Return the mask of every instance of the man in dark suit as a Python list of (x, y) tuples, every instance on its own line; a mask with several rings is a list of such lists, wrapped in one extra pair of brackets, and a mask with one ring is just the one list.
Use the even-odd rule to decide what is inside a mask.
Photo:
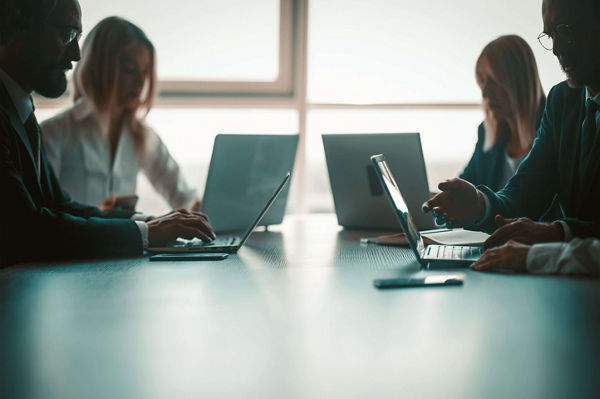
[[(600, 137), (599, 133), (600, 75), (600, 2), (596, 0), (544, 0), (542, 8), (544, 31), (540, 36), (541, 44), (555, 53), (568, 79), (550, 91), (539, 131), (530, 153), (504, 188), (496, 193), (484, 186), (475, 187), (462, 179), (455, 179), (441, 183), (439, 187), (442, 192), (425, 203), (423, 207), (424, 211), (433, 211), (438, 221), (454, 226), (461, 226), (493, 232), (485, 244), (489, 249), (512, 240), (527, 244), (555, 241), (568, 241), (572, 238), (600, 237)], [(538, 219), (546, 210), (556, 195), (565, 217), (551, 224), (534, 222), (528, 218)]]
[(2, 214), (0, 225), (0, 267), (20, 262), (57, 259), (132, 256), (140, 255), (146, 245), (162, 245), (179, 237), (198, 237), (209, 242), (214, 236), (206, 215), (180, 210), (146, 222), (135, 220), (134, 212), (120, 211), (105, 213), (96, 208), (72, 202), (62, 189), (48, 163), (41, 143), (30, 94), (34, 90), (47, 97), (59, 97), (66, 89), (65, 71), (80, 58), (78, 40), (81, 30), (81, 12), (77, 0), (2, 0), (0, 7), (0, 178)]

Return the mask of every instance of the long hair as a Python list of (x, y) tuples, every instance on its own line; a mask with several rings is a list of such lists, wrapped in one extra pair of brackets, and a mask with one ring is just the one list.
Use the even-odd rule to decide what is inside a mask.
[(138, 154), (142, 154), (145, 146), (146, 131), (141, 121), (148, 113), (152, 106), (156, 90), (156, 66), (154, 46), (142, 30), (132, 23), (122, 18), (114, 16), (102, 19), (90, 32), (83, 43), (81, 53), (81, 60), (77, 65), (74, 72), (74, 100), (84, 97), (89, 101), (97, 113), (104, 113), (110, 111), (111, 105), (117, 103), (120, 80), (120, 58), (132, 45), (142, 44), (150, 51), (151, 61), (149, 71), (145, 78), (145, 82), (139, 107), (128, 115), (124, 122), (129, 128), (133, 137), (134, 146)]
[[(476, 70), (480, 67), (481, 63), (486, 61), (494, 78), (506, 91), (508, 95), (512, 112), (515, 116), (518, 132), (510, 132), (517, 135), (521, 138), (527, 139), (529, 146), (533, 143), (541, 119), (545, 104), (545, 96), (539, 76), (536, 61), (531, 48), (524, 39), (516, 35), (506, 35), (495, 39), (484, 47), (477, 61)], [(479, 81), (483, 78), (477, 75)]]

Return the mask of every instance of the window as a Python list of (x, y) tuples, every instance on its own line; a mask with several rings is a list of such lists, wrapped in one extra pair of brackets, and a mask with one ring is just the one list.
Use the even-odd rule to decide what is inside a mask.
[(535, 53), (545, 90), (564, 79), (554, 56), (539, 45), (537, 37), (542, 30), (541, 0), (520, 1), (470, 0), (445, 1), (441, 0), (418, 2), (411, 0), (373, 0), (368, 2), (357, 0), (310, 0), (310, 13), (308, 97), (310, 103), (479, 103), (480, 93), (474, 77), (475, 62), (484, 46), (490, 41), (503, 34), (518, 34), (528, 42)]
[[(213, 139), (217, 133), (299, 133), (301, 137), (296, 165), (292, 202), (288, 208), (290, 212), (333, 211), (320, 134), (325, 133), (420, 132), (431, 186), (433, 190), (441, 179), (457, 176), (470, 157), (476, 140), (476, 130), (483, 117), (479, 107), (481, 95), (474, 76), (475, 62), (485, 44), (502, 34), (519, 34), (530, 44), (536, 57), (545, 92), (564, 77), (553, 54), (541, 48), (536, 39), (542, 29), (541, 0), (525, 1), (466, 0), (417, 2), (405, 0), (179, 0), (176, 4), (135, 0), (80, 0), (83, 12), (84, 32), (107, 15), (120, 15), (140, 25), (154, 42), (158, 52), (160, 91), (156, 107), (149, 116), (149, 121), (163, 138), (193, 185), (202, 190)], [(166, 209), (164, 204), (141, 179), (139, 192), (141, 209)], [(60, 101), (36, 99), (39, 110), (64, 107), (71, 101), (66, 97)]]

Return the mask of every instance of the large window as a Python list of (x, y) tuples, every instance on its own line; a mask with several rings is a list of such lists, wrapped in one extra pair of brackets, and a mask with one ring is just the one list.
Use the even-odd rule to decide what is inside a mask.
[[(564, 78), (555, 57), (539, 45), (536, 38), (542, 29), (541, 0), (478, 0), (434, 0), (423, 2), (404, 0), (181, 0), (177, 4), (137, 0), (81, 0), (85, 32), (107, 15), (120, 15), (140, 25), (154, 42), (158, 52), (160, 90), (157, 106), (149, 116), (149, 121), (161, 135), (182, 166), (191, 183), (202, 191), (214, 136), (219, 133), (297, 133), (301, 135), (290, 212), (332, 211), (333, 207), (320, 135), (326, 133), (420, 132), (431, 189), (442, 179), (458, 175), (474, 149), (477, 125), (481, 122), (480, 93), (474, 78), (475, 61), (485, 44), (502, 34), (519, 34), (530, 44), (536, 56), (545, 91)], [(141, 210), (151, 212), (167, 209), (165, 205), (141, 178), (139, 189)], [(65, 98), (58, 101), (40, 101), (42, 115), (48, 115), (71, 102)]]
[(452, 1), (438, 0), (416, 2), (412, 0), (310, 0), (308, 100), (314, 103), (437, 103), (478, 102), (481, 96), (474, 77), (475, 62), (485, 44), (503, 34), (519, 34), (530, 44), (537, 58), (544, 86), (547, 90), (562, 78), (558, 64), (551, 53), (541, 47), (536, 38), (542, 30), (541, 0), (456, 0)]

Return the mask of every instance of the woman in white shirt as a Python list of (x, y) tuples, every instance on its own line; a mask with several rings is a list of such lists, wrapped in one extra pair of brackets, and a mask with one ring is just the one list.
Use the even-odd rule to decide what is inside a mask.
[(110, 17), (101, 21), (91, 30), (82, 47), (81, 60), (75, 68), (74, 76), (75, 90), (73, 106), (60, 114), (42, 123), (42, 137), (49, 161), (61, 183), (75, 201), (99, 206), (104, 210), (109, 210), (118, 205), (117, 197), (135, 193), (138, 171), (143, 171), (156, 190), (162, 195), (173, 208), (190, 208), (197, 211), (200, 205), (196, 191), (187, 185), (177, 164), (156, 132), (144, 123), (144, 118), (151, 109), (156, 87), (155, 51), (153, 45), (141, 29), (130, 22), (118, 17)]

